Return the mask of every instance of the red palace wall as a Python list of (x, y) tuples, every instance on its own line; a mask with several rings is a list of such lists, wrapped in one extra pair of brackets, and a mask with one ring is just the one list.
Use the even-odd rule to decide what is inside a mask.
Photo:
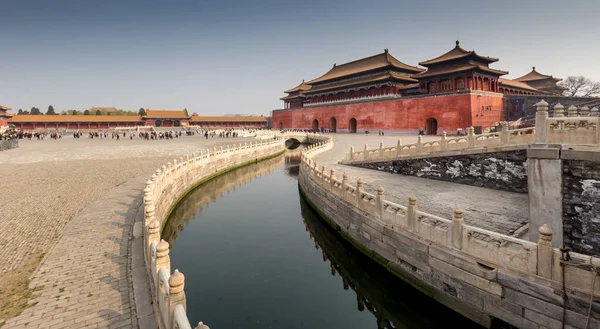
[[(279, 128), (281, 122), (284, 129), (289, 128), (312, 129), (314, 119), (318, 120), (319, 128), (329, 129), (330, 118), (335, 117), (337, 131), (348, 131), (350, 119), (355, 118), (357, 122), (357, 131), (372, 130), (393, 130), (417, 132), (420, 128), (426, 129), (426, 120), (430, 118), (436, 118), (438, 126), (438, 134), (443, 131), (454, 132), (459, 128), (465, 129), (477, 122), (485, 123), (489, 125), (502, 119), (502, 95), (465, 93), (460, 94), (418, 97), (378, 102), (349, 104), (320, 107), (273, 111), (272, 123), (274, 128)], [(484, 113), (482, 121), (480, 116), (475, 117), (476, 110), (480, 110), (482, 106), (489, 106), (493, 109)]]

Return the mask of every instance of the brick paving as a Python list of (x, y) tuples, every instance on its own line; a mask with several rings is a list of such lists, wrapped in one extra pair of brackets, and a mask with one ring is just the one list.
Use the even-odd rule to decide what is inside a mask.
[(34, 306), (27, 308), (21, 315), (6, 321), (5, 328), (34, 327), (106, 327), (124, 321), (124, 326), (131, 326), (129, 286), (126, 270), (128, 238), (131, 224), (127, 222), (135, 210), (136, 198), (140, 198), (144, 183), (158, 166), (181, 156), (214, 146), (243, 142), (241, 138), (211, 138), (207, 140), (197, 135), (170, 140), (147, 141), (138, 139), (117, 141), (109, 139), (99, 140), (77, 139), (67, 136), (61, 140), (21, 141), (19, 149), (0, 152), (0, 175), (3, 189), (2, 208), (0, 221), (0, 275), (20, 267), (27, 257), (41, 250), (46, 256), (31, 277), (30, 288), (35, 290), (35, 299), (30, 301)]

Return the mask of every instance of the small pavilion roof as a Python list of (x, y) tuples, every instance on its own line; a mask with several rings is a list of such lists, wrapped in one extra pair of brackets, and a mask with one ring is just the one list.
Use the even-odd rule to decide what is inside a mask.
[(438, 57), (419, 63), (419, 65), (426, 66), (439, 63), (461, 58), (465, 58), (471, 56), (473, 56), (479, 60), (485, 63), (491, 63), (499, 61), (497, 58), (493, 58), (479, 55), (474, 51), (468, 51), (464, 49), (459, 46), (460, 43), (457, 39), (456, 46), (452, 49), (446, 53)]
[(523, 82), (539, 80), (551, 79), (557, 81), (557, 82), (562, 80), (563, 79), (552, 77), (554, 76), (549, 75), (545, 75), (538, 72), (537, 72), (535, 67), (536, 66), (532, 67), (532, 71), (525, 75), (518, 78), (514, 79), (515, 80)]
[(6, 106), (0, 105), (0, 111), (10, 111), (11, 109), (11, 108)]
[(305, 84), (305, 80), (302, 80), (302, 83), (295, 87), (291, 89), (284, 91), (285, 93), (300, 92), (308, 90), (312, 87), (306, 83)]
[(266, 117), (262, 116), (192, 116), (190, 119), (191, 122), (267, 122)]
[(405, 82), (412, 83), (418, 82), (417, 80), (407, 75), (399, 74), (395, 72), (390, 71), (371, 76), (367, 76), (362, 78), (357, 79), (353, 79), (349, 81), (342, 81), (322, 86), (314, 87), (309, 91), (309, 94), (340, 88), (352, 86), (361, 84), (377, 82), (383, 81), (391, 79), (401, 80)]
[(372, 70), (390, 66), (416, 74), (424, 71), (424, 69), (415, 66), (411, 66), (401, 62), (394, 57), (385, 48), (384, 52), (376, 55), (350, 62), (339, 65), (334, 64), (333, 68), (320, 77), (307, 82), (310, 86), (315, 83), (322, 82), (351, 75)]
[(189, 116), (187, 110), (188, 109), (178, 110), (153, 110), (147, 109), (145, 118), (163, 118), (167, 119), (188, 118)]
[(506, 86), (520, 89), (532, 91), (540, 93), (542, 92), (530, 86), (526, 83), (515, 80), (507, 79), (503, 78), (499, 78), (498, 80), (500, 85), (502, 86)]
[(140, 116), (125, 116), (103, 115), (43, 115), (17, 114), (12, 116), (11, 123), (58, 123), (97, 122), (139, 122), (142, 120)]
[(416, 78), (423, 78), (433, 76), (456, 73), (461, 72), (468, 71), (474, 69), (478, 69), (487, 72), (499, 75), (505, 75), (509, 72), (493, 69), (486, 66), (477, 64), (477, 63), (470, 62), (463, 65), (458, 65), (440, 69), (430, 70), (420, 74), (413, 76)]

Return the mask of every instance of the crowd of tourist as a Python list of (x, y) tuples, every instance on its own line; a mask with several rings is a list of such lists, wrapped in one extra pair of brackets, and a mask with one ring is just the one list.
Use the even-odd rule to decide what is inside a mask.
[[(184, 136), (201, 136), (205, 138), (233, 138), (252, 134), (261, 129), (253, 129), (243, 128), (237, 129), (233, 128), (219, 129), (193, 128), (181, 128), (181, 130), (169, 130), (163, 131), (149, 130), (145, 131), (135, 130), (91, 130), (87, 131), (79, 130), (72, 133), (73, 139), (79, 139), (86, 135), (88, 139), (111, 139), (120, 141), (122, 139), (167, 140), (177, 138)], [(47, 138), (54, 139), (62, 139), (67, 131), (16, 131), (12, 130), (10, 134), (7, 132), (0, 134), (0, 140), (24, 139), (31, 140), (43, 140)]]

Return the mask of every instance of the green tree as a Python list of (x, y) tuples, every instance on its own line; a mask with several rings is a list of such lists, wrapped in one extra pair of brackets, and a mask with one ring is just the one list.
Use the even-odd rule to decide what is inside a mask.
[(38, 115), (42, 114), (40, 110), (38, 108), (34, 107), (33, 108), (32, 106), (31, 111), (30, 113), (34, 115)]
[(95, 115), (99, 115), (97, 116), (102, 115), (101, 111), (99, 110), (97, 110), (95, 114)]
[(84, 115), (90, 115), (90, 114), (89, 110), (85, 110), (83, 114)]
[(50, 115), (56, 115), (55, 111), (52, 105), (51, 104), (48, 108), (47, 113), (45, 114)]
[(138, 112), (138, 114), (141, 116), (145, 116), (146, 114), (146, 110), (145, 112), (144, 108), (140, 108)]
[(21, 109), (19, 109), (17, 113), (18, 114), (24, 114), (23, 110)]

